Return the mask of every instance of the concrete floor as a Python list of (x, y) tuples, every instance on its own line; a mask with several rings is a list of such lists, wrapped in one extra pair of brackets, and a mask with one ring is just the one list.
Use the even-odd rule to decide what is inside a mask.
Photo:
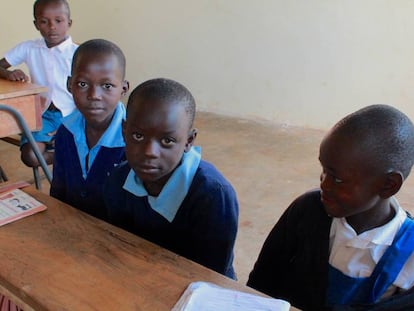
[[(236, 243), (235, 256), (235, 267), (240, 282), (245, 283), (256, 259), (265, 238), (284, 210), (293, 199), (305, 191), (318, 186), (319, 181), (320, 167), (318, 160), (318, 150), (324, 131), (294, 127), (221, 116), (209, 113), (199, 112), (196, 119), (196, 127), (200, 130), (195, 144), (202, 146), (203, 158), (213, 163), (227, 178), (234, 186), (238, 194), (240, 208), (239, 231)], [(19, 149), (0, 140), (0, 163), (11, 180), (27, 180), (33, 182), (32, 170), (21, 163)], [(398, 195), (399, 202), (414, 214), (414, 192), (410, 191), (414, 185), (414, 177), (410, 176)], [(42, 191), (48, 193), (49, 189), (48, 184), (44, 181)]]

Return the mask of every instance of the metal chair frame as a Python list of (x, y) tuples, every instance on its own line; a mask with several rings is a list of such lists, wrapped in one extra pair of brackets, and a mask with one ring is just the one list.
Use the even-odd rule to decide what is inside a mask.
[[(48, 168), (47, 164), (38, 147), (26, 122), (20, 113), (15, 109), (9, 106), (0, 103), (0, 111), (4, 111), (10, 113), (15, 119), (22, 132), (27, 138), (30, 145), (49, 183), (51, 183), (52, 179), (52, 175)], [(39, 175), (38, 167), (33, 167), (34, 179), (36, 188), (39, 189), (41, 188), (40, 173)], [(7, 177), (3, 170), (0, 167), (1, 179), (7, 179)]]

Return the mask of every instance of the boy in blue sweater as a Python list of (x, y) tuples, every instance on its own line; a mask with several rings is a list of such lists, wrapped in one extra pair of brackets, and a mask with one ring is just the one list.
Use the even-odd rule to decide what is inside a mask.
[(319, 160), (321, 164), (320, 189), (309, 191), (297, 198), (284, 213), (267, 238), (248, 281), (248, 285), (271, 296), (284, 299), (302, 310), (414, 310), (414, 222), (394, 197), (409, 174), (414, 162), (414, 125), (406, 115), (391, 106), (375, 105), (363, 108), (349, 115), (337, 123), (327, 134), (320, 145)]
[(236, 278), (233, 266), (233, 251), (238, 225), (238, 203), (235, 191), (231, 185), (213, 165), (201, 160), (200, 148), (193, 146), (198, 131), (193, 127), (195, 112), (195, 101), (190, 92), (182, 85), (174, 81), (166, 79), (153, 79), (140, 84), (130, 95), (127, 107), (127, 118), (123, 125), (127, 162), (114, 169), (105, 184), (104, 196), (110, 222), (187, 258), (234, 279)]
[(105, 220), (106, 216), (102, 194), (102, 189), (105, 178), (114, 167), (125, 160), (125, 145), (122, 134), (122, 123), (125, 118), (125, 106), (119, 101), (128, 91), (129, 85), (125, 78), (125, 57), (120, 48), (113, 43), (102, 39), (94, 39), (81, 44), (74, 55), (72, 66), (72, 76), (68, 78), (67, 88), (72, 94), (76, 105), (78, 109), (64, 119), (56, 135), (53, 177), (50, 194), (55, 197), (91, 215)]

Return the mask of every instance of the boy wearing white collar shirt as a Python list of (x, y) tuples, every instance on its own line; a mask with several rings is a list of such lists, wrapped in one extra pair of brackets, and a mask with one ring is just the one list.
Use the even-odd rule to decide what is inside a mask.
[(123, 124), (123, 133), (126, 145), (127, 162), (114, 169), (105, 184), (104, 195), (109, 221), (116, 225), (187, 258), (234, 279), (236, 278), (233, 266), (233, 250), (237, 232), (238, 218), (238, 203), (235, 191), (231, 185), (213, 165), (201, 160), (200, 148), (192, 146), (198, 132), (193, 126), (195, 111), (195, 102), (193, 96), (183, 85), (168, 79), (153, 79), (140, 84), (131, 94), (128, 101), (126, 120)]
[[(0, 59), (0, 77), (8, 80), (25, 82), (29, 81), (29, 77), (20, 69), (10, 69), (10, 68), (24, 63), (28, 67), (31, 82), (48, 88), (47, 92), (41, 94), (41, 102), (44, 110), (42, 114), (42, 129), (32, 134), (47, 164), (53, 164), (53, 156), (55, 132), (61, 123), (62, 118), (70, 114), (75, 108), (73, 98), (66, 88), (66, 80), (69, 75), (73, 55), (78, 45), (74, 43), (68, 33), (72, 23), (69, 5), (66, 0), (36, 0), (33, 5), (34, 25), (41, 35), (41, 39), (24, 41), (17, 45), (6, 53), (4, 58)], [(21, 158), (24, 164), (30, 167), (36, 167), (40, 165), (26, 137), (24, 135), (21, 140)]]

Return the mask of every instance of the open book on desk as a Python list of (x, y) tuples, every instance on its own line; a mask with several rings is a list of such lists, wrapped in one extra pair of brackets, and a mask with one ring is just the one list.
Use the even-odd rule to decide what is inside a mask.
[(192, 282), (184, 292), (181, 297), (172, 310), (173, 311), (248, 311), (288, 311), (290, 308), (290, 304), (286, 301), (278, 299), (264, 297), (239, 291), (222, 287), (208, 282)]
[(33, 197), (22, 191), (19, 188), (23, 186), (27, 186), (27, 184), (23, 185), (22, 183), (16, 183), (0, 187), (0, 226), (1, 226), (14, 221), (34, 214), (47, 209), (45, 205), (33, 198)]

